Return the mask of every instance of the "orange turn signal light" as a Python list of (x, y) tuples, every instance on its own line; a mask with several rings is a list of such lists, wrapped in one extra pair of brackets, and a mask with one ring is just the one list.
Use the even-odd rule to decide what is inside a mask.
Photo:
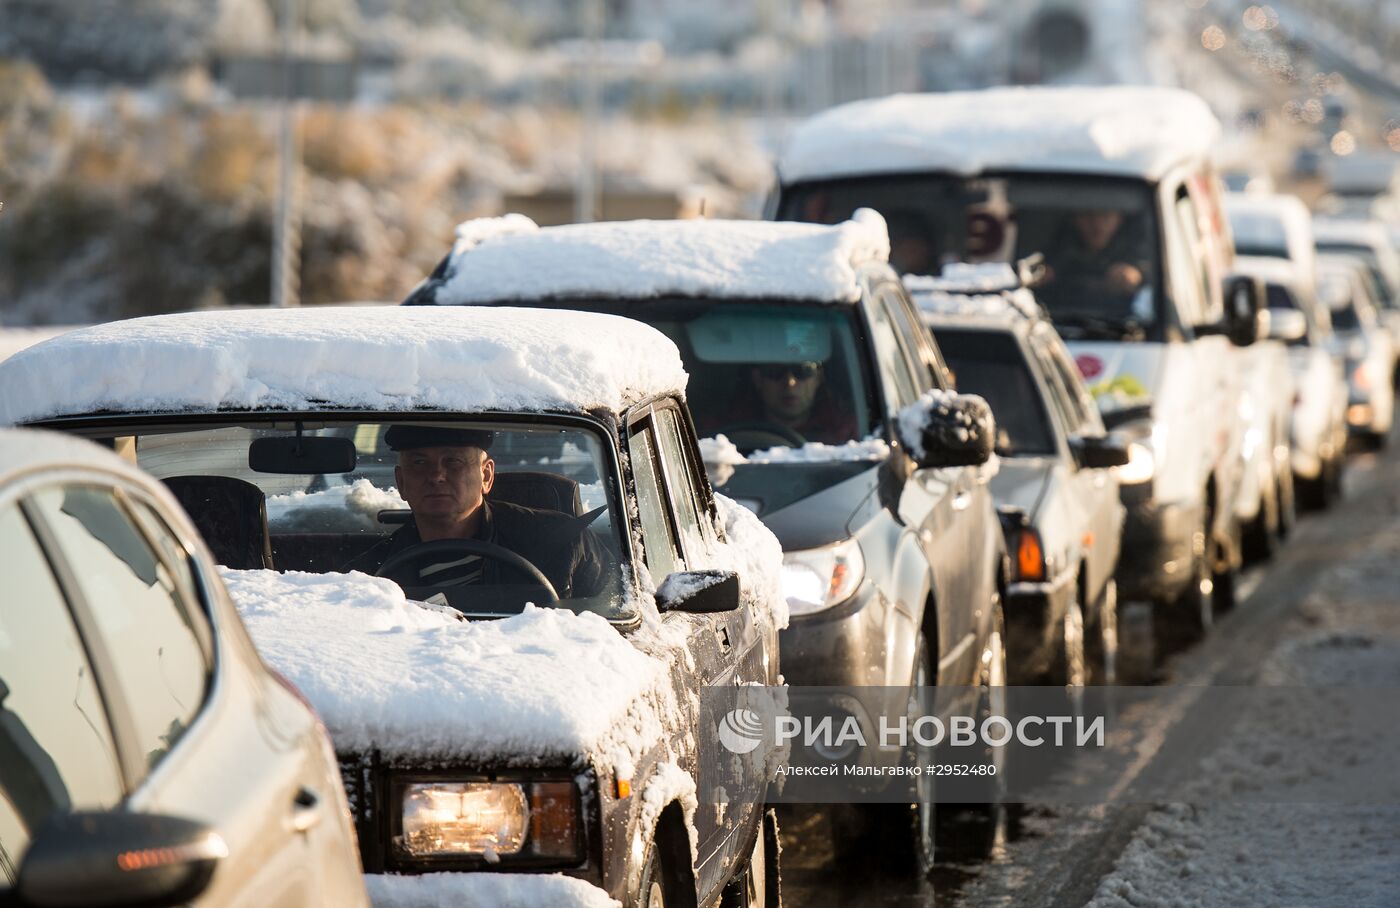
[(1018, 579), (1024, 581), (1044, 581), (1046, 573), (1043, 549), (1038, 533), (1034, 529), (1026, 528), (1020, 531), (1018, 535), (1016, 557)]

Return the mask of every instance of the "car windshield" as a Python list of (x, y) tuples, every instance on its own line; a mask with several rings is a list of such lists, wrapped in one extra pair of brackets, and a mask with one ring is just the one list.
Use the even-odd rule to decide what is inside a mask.
[(979, 395), (989, 403), (995, 416), (997, 430), (996, 453), (1002, 456), (1052, 455), (1055, 450), (1044, 402), (1020, 347), (1009, 333), (938, 328), (935, 335), (960, 392)]
[(1227, 211), (1237, 254), (1244, 255), (1280, 258), (1289, 258), (1288, 241), (1283, 221), (1278, 217), (1268, 214), (1231, 208)]
[(689, 376), (686, 397), (701, 438), (724, 437), (753, 462), (725, 465), (723, 470), (710, 472), (715, 489), (764, 515), (870, 468), (873, 456), (863, 456), (860, 449), (845, 457), (830, 448), (864, 440), (883, 431), (855, 307), (817, 303), (682, 299), (658, 300), (569, 300), (555, 305), (621, 315), (652, 325), (676, 343)]
[(1365, 275), (1372, 294), (1382, 308), (1400, 308), (1400, 301), (1393, 300), (1392, 296), (1380, 256), (1374, 247), (1367, 245), (1320, 242), (1317, 247), (1320, 251), (1354, 256), (1365, 263)]
[[(221, 565), (234, 568), (322, 573), (358, 571), (390, 577), (411, 599), (450, 606), (472, 617), (518, 613), (529, 603), (598, 613), (616, 621), (633, 617), (622, 592), (618, 522), (609, 488), (617, 488), (601, 432), (532, 416), (530, 423), (480, 420), (440, 422), (405, 421), (397, 416), (338, 420), (333, 414), (260, 416), (254, 418), (163, 421), (87, 430), (83, 433), (134, 457), (138, 466), (167, 483), (190, 515)], [(454, 521), (481, 501), (469, 549), (456, 542), (435, 543), (435, 525)], [(530, 566), (538, 570), (562, 597), (554, 604)]]
[(1037, 294), (1066, 338), (1129, 339), (1160, 339), (1158, 292), (1160, 274), (1156, 223), (1150, 188), (1141, 181), (1102, 178), (1022, 175), (967, 178), (945, 175), (895, 175), (795, 185), (783, 191), (779, 218), (832, 224), (845, 219), (860, 207), (873, 207), (885, 216), (891, 237), (891, 264), (902, 273), (938, 274), (944, 265), (956, 261), (1014, 261), (1036, 253), (1044, 254), (1049, 271)]

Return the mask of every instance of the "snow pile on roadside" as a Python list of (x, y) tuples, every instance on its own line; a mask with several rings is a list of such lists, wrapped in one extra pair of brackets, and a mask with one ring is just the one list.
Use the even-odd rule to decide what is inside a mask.
[(266, 501), (269, 527), (285, 532), (313, 528), (323, 525), (327, 518), (343, 520), (348, 516), (366, 529), (383, 530), (376, 516), (382, 510), (402, 510), (408, 507), (396, 489), (380, 489), (364, 478), (359, 478), (351, 485), (335, 487), (315, 492), (296, 491), (288, 494), (269, 496)]
[(507, 309), (441, 310), (393, 307), (359, 307), (206, 312), (149, 317), (78, 330), (29, 348), (0, 364), (0, 424), (105, 410), (132, 411), (347, 407), (395, 410), (434, 408), (462, 411), (612, 408), (618, 410), (649, 394), (684, 391), (687, 379), (676, 346), (657, 330), (631, 319), (592, 313)]
[[(524, 232), (484, 231), (490, 235), (464, 249), (455, 249), (444, 278), (427, 280), (411, 301), (446, 306), (491, 302), (590, 297), (645, 299), (673, 296), (749, 299), (803, 299), (850, 302), (860, 298), (855, 269), (865, 261), (888, 261), (889, 243), (885, 220), (874, 210), (860, 209), (847, 221), (833, 226), (787, 222), (705, 220), (637, 221), (568, 225)], [(479, 233), (469, 221), (457, 229), (474, 237)]]
[(530, 606), (521, 614), (494, 621), (466, 622), (451, 610), (409, 602), (395, 583), (361, 574), (316, 574), (223, 570), (223, 577), (262, 656), (305, 694), (323, 718), (339, 752), (380, 751), (387, 758), (570, 761), (608, 745), (630, 753), (659, 738), (663, 704), (657, 703), (668, 671), (664, 660), (642, 654), (601, 616)]
[(363, 877), (374, 908), (439, 908), (448, 904), (455, 908), (603, 908), (620, 908), (620, 904), (600, 889), (585, 881), (558, 874), (521, 873), (437, 873), (411, 876), (368, 874)]

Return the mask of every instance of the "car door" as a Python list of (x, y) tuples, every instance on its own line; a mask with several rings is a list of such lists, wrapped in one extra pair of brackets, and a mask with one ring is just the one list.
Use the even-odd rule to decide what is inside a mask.
[[(986, 607), (992, 596), (981, 596), (985, 571), (979, 569), (984, 528), (979, 512), (992, 510), (989, 493), (980, 477), (980, 468), (952, 467), (913, 470), (898, 501), (898, 517), (917, 537), (917, 543), (932, 571), (935, 597), (942, 605), (938, 614), (939, 684), (972, 685), (977, 677)], [(877, 285), (865, 307), (868, 331), (888, 419), (893, 420), (899, 410), (917, 400), (924, 391), (943, 385), (944, 370), (931, 364), (928, 349), (937, 350), (914, 314), (901, 287), (893, 281)], [(923, 603), (903, 603), (907, 608), (919, 609)]]
[[(701, 517), (703, 493), (683, 444), (684, 419), (674, 400), (661, 400), (632, 412), (627, 428), (628, 452), (635, 484), (646, 566), (658, 587), (670, 573), (712, 566), (706, 553), (717, 539), (713, 519)], [(685, 688), (696, 693), (706, 687), (729, 687), (747, 683), (765, 683), (756, 661), (761, 659), (758, 634), (750, 609), (742, 608), (715, 614), (665, 613), (661, 619), (668, 631), (685, 635), (692, 662)], [(722, 811), (708, 806), (695, 813), (698, 885), (701, 893), (709, 892), (727, 879), (744, 843), (737, 831), (748, 828), (756, 809), (751, 799), (738, 797)], [(719, 726), (714, 716), (699, 715), (700, 730), (690, 748), (682, 747), (681, 766), (694, 775), (699, 773), (698, 761), (713, 767), (730, 756), (720, 751), (717, 737), (707, 731)]]
[[(127, 770), (131, 809), (179, 815), (207, 823), (226, 841), (229, 852), (199, 904), (281, 907), (322, 904), (327, 894), (316, 876), (327, 864), (328, 839), (319, 829), (344, 825), (333, 813), (341, 803), (337, 779), (316, 773), (306, 759), (305, 742), (316, 727), (313, 715), (304, 710), (300, 730), (291, 707), (277, 705), (236, 662), (232, 650), (215, 659), (216, 638), (185, 549), (176, 539), (155, 537), (162, 524), (132, 494), (83, 480), (50, 484), (31, 493), (24, 506), (70, 597), (86, 647), (93, 653), (97, 677)], [(339, 842), (341, 860), (333, 866), (342, 871), (354, 845)]]
[[(1123, 510), (1117, 486), (1106, 469), (1081, 468), (1071, 456), (1067, 464), (1073, 508), (1080, 514), (1077, 530), (1088, 568), (1088, 590), (1090, 597), (1098, 595), (1115, 571), (1121, 539)], [(1038, 333), (1037, 354), (1045, 364), (1055, 409), (1063, 414), (1068, 437), (1104, 435), (1101, 418), (1063, 341), (1049, 327)], [(1093, 603), (1082, 603), (1087, 610)]]

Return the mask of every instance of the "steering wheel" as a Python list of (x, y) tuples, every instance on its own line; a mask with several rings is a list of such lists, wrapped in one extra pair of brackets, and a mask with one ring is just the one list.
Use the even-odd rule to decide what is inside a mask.
[[(473, 539), (443, 539), (416, 544), (387, 558), (374, 575), (400, 582), (395, 575), (407, 567), (419, 568), (448, 556), (474, 555), (505, 564), (525, 574), (546, 593), (550, 603), (557, 603), (560, 599), (552, 583), (536, 565), (519, 554), (497, 544)], [(411, 577), (405, 578), (412, 585), (425, 585), (415, 572)]]
[(724, 434), (738, 449), (751, 451), (775, 445), (771, 444), (764, 445), (764, 441), (776, 441), (781, 444), (793, 447), (801, 447), (807, 443), (806, 439), (794, 430), (779, 424), (762, 421), (749, 422), (734, 424), (718, 430), (717, 434)]

